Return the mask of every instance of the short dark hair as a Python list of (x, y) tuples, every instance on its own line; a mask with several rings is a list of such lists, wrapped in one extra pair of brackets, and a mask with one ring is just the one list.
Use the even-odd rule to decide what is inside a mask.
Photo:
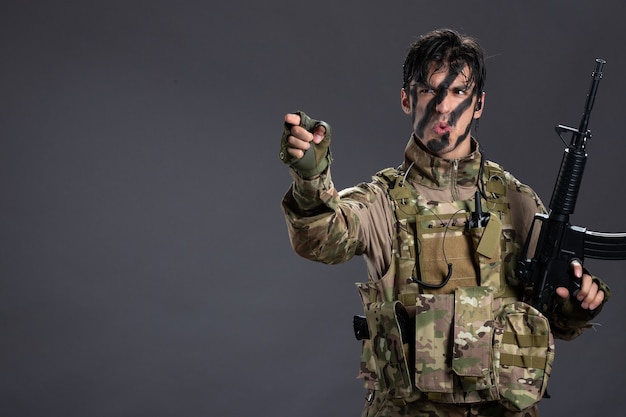
[(438, 29), (423, 35), (411, 45), (403, 67), (403, 88), (407, 89), (411, 81), (425, 82), (431, 69), (431, 63), (437, 69), (447, 65), (454, 71), (461, 71), (466, 64), (470, 71), (468, 83), (474, 85), (474, 94), (479, 97), (483, 90), (486, 78), (486, 72), (483, 49), (475, 39), (450, 29)]

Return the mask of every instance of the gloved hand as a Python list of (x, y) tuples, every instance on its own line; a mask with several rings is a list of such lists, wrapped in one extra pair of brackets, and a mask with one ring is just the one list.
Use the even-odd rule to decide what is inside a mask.
[[(298, 126), (303, 129), (296, 129), (294, 125), (286, 121), (284, 125), (284, 129), (282, 137), (279, 156), (282, 161), (288, 164), (297, 171), (300, 176), (304, 178), (310, 178), (323, 172), (331, 162), (332, 158), (329, 147), (331, 136), (331, 127), (325, 122), (312, 119), (303, 112), (299, 111), (293, 114), (299, 116), (300, 122)], [(294, 154), (304, 153), (302, 157), (294, 156)]]

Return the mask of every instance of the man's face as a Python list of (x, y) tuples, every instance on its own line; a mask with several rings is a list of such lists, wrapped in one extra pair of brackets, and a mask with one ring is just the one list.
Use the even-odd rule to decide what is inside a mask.
[(480, 117), (484, 103), (484, 93), (480, 94), (481, 102), (477, 107), (477, 96), (474, 91), (474, 85), (468, 84), (470, 77), (469, 67), (465, 66), (460, 72), (454, 72), (447, 65), (435, 70), (434, 65), (426, 80), (418, 83), (412, 81), (407, 90), (403, 89), (401, 95), (402, 107), (405, 113), (411, 116), (415, 135), (420, 142), (433, 154), (449, 160), (461, 158), (468, 155), (471, 151), (470, 132), (473, 120)]

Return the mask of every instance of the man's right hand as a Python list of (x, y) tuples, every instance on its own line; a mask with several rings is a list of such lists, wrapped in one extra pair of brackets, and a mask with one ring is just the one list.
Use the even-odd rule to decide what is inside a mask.
[(282, 161), (288, 164), (300, 174), (304, 178), (312, 178), (318, 175), (327, 168), (332, 158), (329, 149), (331, 133), (331, 127), (325, 122), (312, 119), (302, 112), (286, 114), (285, 119), (283, 135), (281, 141), (281, 147), (279, 156)]
[(308, 150), (311, 146), (311, 142), (318, 145), (324, 138), (326, 131), (325, 127), (321, 124), (319, 124), (314, 128), (313, 132), (310, 132), (300, 125), (301, 123), (301, 116), (298, 114), (290, 113), (285, 115), (285, 123), (292, 126), (290, 130), (291, 134), (287, 138), (287, 151), (293, 158), (298, 159), (302, 158), (306, 150)]

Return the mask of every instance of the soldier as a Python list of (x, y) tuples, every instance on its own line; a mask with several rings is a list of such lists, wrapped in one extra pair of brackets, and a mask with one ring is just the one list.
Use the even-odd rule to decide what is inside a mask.
[(581, 334), (609, 298), (608, 288), (576, 261), (571, 262), (572, 274), (580, 280), (580, 290), (572, 295), (566, 288), (559, 288), (547, 315), (524, 303), (526, 288), (513, 271), (536, 212), (547, 212), (536, 193), (493, 162), (485, 159), (471, 130), (485, 108), (483, 51), (475, 40), (447, 28), (427, 33), (412, 44), (403, 67), (404, 77), (401, 92), (401, 109), (412, 121), (413, 130), (400, 167), (381, 170), (370, 181), (338, 192), (331, 181), (330, 126), (301, 112), (286, 115), (279, 157), (289, 165), (293, 182), (281, 203), (293, 248), (301, 257), (329, 264), (344, 262), (356, 255), (364, 256), (369, 280), (357, 285), (364, 309), (364, 326), (355, 329), (363, 344), (359, 376), (364, 382), (367, 396), (362, 416), (538, 416), (537, 404), (544, 395), (554, 356), (554, 337), (569, 340)]

